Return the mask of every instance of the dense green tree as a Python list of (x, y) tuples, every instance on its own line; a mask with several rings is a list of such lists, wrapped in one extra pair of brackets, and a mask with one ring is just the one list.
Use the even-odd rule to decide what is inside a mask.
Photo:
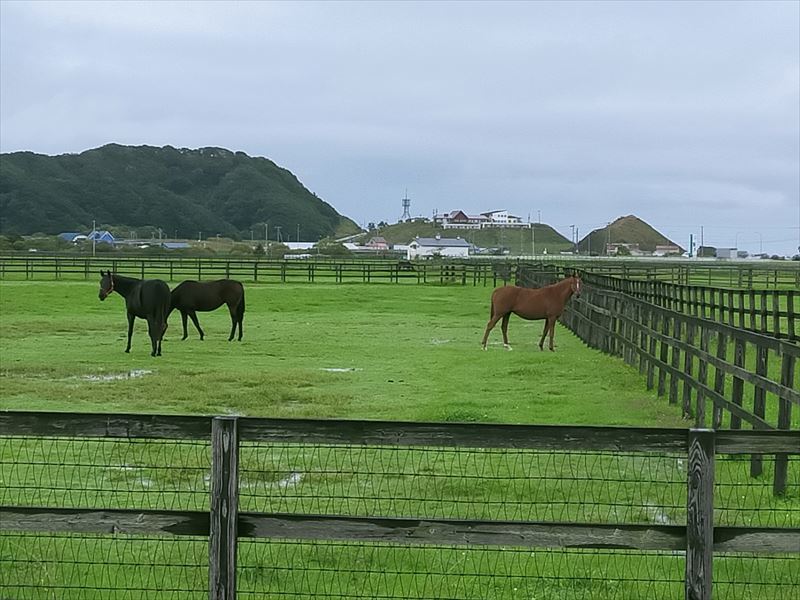
[(64, 231), (87, 231), (94, 220), (122, 230), (126, 236), (135, 228), (140, 238), (145, 228), (161, 228), (167, 238), (177, 229), (187, 237), (219, 235), (247, 240), (251, 228), (269, 222), (271, 227), (280, 226), (286, 232), (295, 232), (299, 224), (305, 239), (316, 239), (346, 230), (356, 234), (358, 227), (304, 187), (293, 174), (269, 160), (219, 148), (183, 149), (110, 144), (83, 153), (47, 156), (26, 152), (3, 154), (0, 163), (0, 233), (29, 234), (38, 230), (52, 235)]

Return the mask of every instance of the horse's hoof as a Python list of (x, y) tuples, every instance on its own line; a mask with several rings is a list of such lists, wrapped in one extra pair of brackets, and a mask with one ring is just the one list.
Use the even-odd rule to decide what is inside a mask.
[(184, 336), (180, 339), (183, 341), (186, 340), (188, 336)]
[(126, 353), (130, 353), (130, 349), (126, 349), (125, 352)]
[(506, 344), (504, 344), (504, 348), (508, 351), (511, 351), (512, 349), (512, 347), (510, 345)]

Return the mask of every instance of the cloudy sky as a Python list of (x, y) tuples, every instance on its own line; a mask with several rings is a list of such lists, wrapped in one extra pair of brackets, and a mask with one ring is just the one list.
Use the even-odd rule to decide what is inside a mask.
[(398, 220), (407, 189), (413, 216), (460, 209), (473, 213), (505, 208), (527, 220), (540, 218), (569, 237), (571, 224), (583, 235), (622, 215), (636, 214), (685, 247), (691, 233), (711, 245), (734, 245), (754, 251), (795, 253), (800, 242), (800, 2), (482, 2), (260, 3), (15, 2), (0, 1), (0, 151), (80, 152), (109, 142), (187, 147), (219, 146), (269, 158), (294, 172), (308, 188), (358, 223)]

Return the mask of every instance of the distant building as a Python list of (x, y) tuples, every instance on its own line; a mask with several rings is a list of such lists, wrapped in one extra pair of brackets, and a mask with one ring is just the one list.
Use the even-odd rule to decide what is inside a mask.
[(451, 257), (468, 258), (471, 244), (465, 240), (460, 238), (443, 238), (437, 235), (435, 238), (416, 238), (408, 244), (407, 259), (441, 257)]
[(489, 221), (488, 217), (482, 215), (472, 216), (468, 215), (460, 210), (455, 210), (448, 213), (434, 216), (434, 223), (441, 225), (445, 229), (480, 229), (483, 223)]
[(390, 249), (390, 245), (385, 238), (379, 236), (377, 237), (373, 237), (364, 245), (368, 248), (375, 250), (386, 250)]
[(434, 223), (441, 225), (445, 229), (481, 229), (491, 227), (529, 227), (530, 224), (523, 222), (521, 218), (513, 215), (510, 215), (507, 210), (499, 210), (482, 213), (478, 215), (469, 215), (461, 210), (455, 210), (450, 212), (434, 216)]
[(190, 245), (186, 242), (162, 242), (162, 247), (166, 249), (171, 250), (189, 249)]
[(641, 250), (638, 243), (611, 243), (606, 245), (606, 254), (610, 256), (628, 255), (629, 256), (645, 256), (650, 253)]
[(489, 227), (528, 227), (529, 223), (524, 223), (521, 218), (510, 214), (507, 210), (497, 210), (483, 213), (480, 214), (489, 220), (482, 224), (482, 228)]
[(718, 247), (716, 250), (716, 257), (719, 259), (733, 259), (737, 258), (737, 248), (724, 247)]
[(115, 238), (109, 231), (105, 230), (92, 230), (87, 236), (87, 241), (93, 241), (97, 243), (107, 243), (111, 245), (115, 245)]
[(653, 255), (654, 256), (682, 255), (683, 251), (679, 246), (675, 245), (656, 245)]

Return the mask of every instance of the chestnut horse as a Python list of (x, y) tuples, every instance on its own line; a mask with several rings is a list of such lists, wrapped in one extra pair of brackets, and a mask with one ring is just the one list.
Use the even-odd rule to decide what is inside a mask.
[(488, 336), (498, 320), (502, 319), (501, 326), (505, 348), (510, 350), (507, 333), (511, 312), (526, 320), (534, 320), (545, 319), (545, 327), (538, 346), (543, 350), (544, 339), (549, 331), (549, 350), (554, 351), (553, 339), (555, 323), (563, 311), (566, 303), (573, 294), (579, 297), (582, 287), (581, 279), (577, 276), (571, 276), (557, 283), (541, 288), (534, 289), (515, 286), (506, 286), (494, 289), (491, 299), (490, 319), (486, 327), (481, 346), (486, 350)]
[(238, 325), (238, 341), (242, 340), (242, 325), (245, 309), (244, 287), (239, 281), (228, 279), (223, 279), (214, 281), (202, 282), (190, 280), (182, 282), (171, 293), (171, 304), (168, 314), (177, 309), (181, 314), (183, 329), (182, 341), (188, 337), (187, 328), (187, 317), (191, 318), (193, 323), (200, 335), (200, 339), (204, 340), (204, 333), (200, 326), (195, 311), (213, 311), (226, 303), (230, 313), (232, 326), (228, 341), (232, 341)]
[(167, 318), (170, 307), (170, 291), (168, 286), (163, 280), (141, 280), (116, 274), (109, 271), (105, 273), (101, 272), (99, 299), (103, 302), (111, 293), (115, 291), (125, 298), (128, 323), (128, 331), (126, 353), (130, 352), (132, 335), (135, 318), (138, 317), (147, 320), (149, 334), (152, 346), (151, 356), (161, 356), (161, 342), (167, 327)]

